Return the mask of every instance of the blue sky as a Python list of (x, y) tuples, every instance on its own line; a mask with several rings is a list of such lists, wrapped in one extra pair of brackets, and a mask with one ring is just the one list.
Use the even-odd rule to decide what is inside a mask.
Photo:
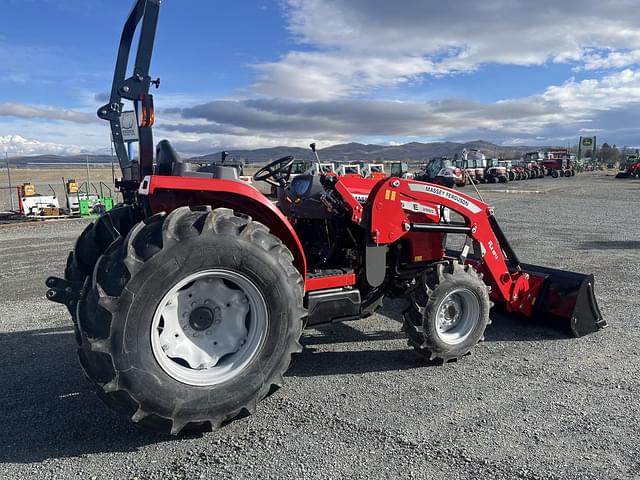
[[(259, 1), (163, 0), (152, 74), (163, 79), (156, 96), (157, 118), (156, 136), (171, 138), (182, 153), (201, 154), (224, 148), (251, 148), (280, 145), (303, 146), (314, 140), (322, 146), (351, 141), (386, 143), (484, 139), (498, 143), (565, 145), (582, 135), (597, 134), (603, 142), (638, 146), (640, 135), (640, 32), (634, 22), (636, 6), (632, 0), (618, 0), (615, 4), (576, 0), (527, 2), (523, 0), (462, 0), (447, 3), (422, 0), (287, 0)], [(127, 0), (4, 0), (0, 28), (0, 149), (15, 154), (105, 152), (109, 150), (108, 126), (96, 119), (97, 96), (109, 91), (119, 34), (132, 2)]]

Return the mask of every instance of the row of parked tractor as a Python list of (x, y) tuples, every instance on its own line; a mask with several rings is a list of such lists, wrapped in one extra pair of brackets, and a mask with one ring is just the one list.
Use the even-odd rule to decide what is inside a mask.
[(558, 149), (546, 152), (530, 152), (518, 160), (487, 159), (485, 155), (476, 150), (463, 150), (462, 155), (454, 158), (444, 157), (435, 158), (430, 161), (415, 175), (416, 179), (440, 184), (450, 187), (462, 187), (470, 183), (507, 183), (507, 182), (542, 178), (549, 176), (554, 178), (575, 176), (576, 172), (574, 160), (567, 150)]
[[(332, 162), (301, 160), (294, 160), (287, 175), (290, 181), (297, 176), (305, 174), (320, 175), (334, 175), (340, 177), (355, 177), (381, 179), (387, 177), (414, 178), (414, 175), (409, 170), (408, 164), (404, 162), (384, 162), (380, 163), (360, 162), (344, 162), (340, 163)], [(272, 184), (271, 194), (276, 197), (278, 185)]]
[[(433, 158), (413, 173), (406, 162), (395, 161), (389, 162), (340, 162), (322, 161), (317, 157), (316, 161), (291, 159), (288, 169), (288, 176), (290, 180), (301, 174), (347, 176), (353, 176), (365, 178), (383, 178), (388, 177), (413, 178), (450, 187), (462, 187), (470, 183), (504, 183), (516, 181), (542, 178), (549, 176), (554, 178), (571, 177), (576, 174), (575, 159), (566, 149), (561, 149), (544, 152), (530, 152), (518, 160), (488, 159), (481, 151), (464, 149), (461, 156)], [(240, 178), (251, 183), (253, 178), (244, 174), (244, 162), (229, 158), (227, 153), (223, 151), (221, 161), (215, 164), (236, 167), (239, 173)], [(272, 194), (275, 195), (278, 187), (275, 183), (269, 182), (272, 186)], [(311, 146), (315, 155), (315, 145)]]

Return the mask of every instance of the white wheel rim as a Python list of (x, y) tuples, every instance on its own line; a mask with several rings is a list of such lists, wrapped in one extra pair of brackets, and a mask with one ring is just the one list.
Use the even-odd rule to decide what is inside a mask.
[(456, 345), (461, 343), (468, 339), (479, 323), (481, 313), (480, 302), (478, 298), (471, 290), (464, 288), (459, 288), (448, 294), (438, 305), (436, 309), (436, 332), (439, 338), (445, 343), (452, 345)]
[(262, 293), (247, 277), (237, 272), (221, 269), (214, 269), (195, 273), (179, 281), (164, 295), (155, 311), (151, 327), (151, 345), (154, 356), (159, 365), (169, 376), (182, 383), (197, 386), (211, 386), (225, 382), (241, 373), (255, 357), (263, 345), (269, 325), (268, 310)]

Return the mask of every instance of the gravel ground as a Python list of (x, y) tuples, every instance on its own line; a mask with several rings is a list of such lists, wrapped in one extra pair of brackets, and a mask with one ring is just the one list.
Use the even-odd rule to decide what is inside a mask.
[(545, 179), (509, 184), (507, 194), (502, 185), (481, 185), (482, 195), (493, 205), (505, 231), (524, 262), (595, 273), (599, 304), (610, 328), (582, 339), (567, 338), (558, 333), (526, 322), (498, 317), (487, 331), (487, 340), (461, 361), (441, 366), (425, 366), (408, 347), (400, 330), (398, 305), (390, 302), (383, 313), (364, 321), (338, 325), (304, 333), (305, 351), (295, 358), (284, 388), (261, 404), (257, 414), (205, 435), (185, 438), (158, 437), (141, 431), (103, 407), (79, 370), (69, 318), (64, 308), (45, 301), (45, 276), (61, 273), (68, 249), (85, 224), (84, 220), (0, 227), (0, 366), (0, 423), (0, 479), (61, 479), (338, 478), (376, 478), (517, 479), (640, 478), (640, 359), (637, 346), (640, 342), (640, 225), (632, 206), (637, 205), (640, 181), (617, 181), (600, 173), (567, 179)]

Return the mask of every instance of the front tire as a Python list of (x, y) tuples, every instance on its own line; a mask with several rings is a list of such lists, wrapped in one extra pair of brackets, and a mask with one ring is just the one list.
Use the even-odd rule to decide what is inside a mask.
[(479, 273), (469, 265), (463, 265), (456, 262), (446, 265), (438, 264), (433, 271), (418, 279), (420, 283), (411, 295), (408, 309), (404, 313), (404, 325), (409, 341), (418, 354), (430, 360), (448, 361), (456, 360), (469, 353), (476, 344), (482, 340), (486, 327), (490, 324), (489, 313), (491, 306), (487, 287), (483, 282)]
[(156, 432), (175, 435), (184, 430), (211, 430), (238, 417), (253, 413), (258, 402), (281, 385), (293, 353), (301, 351), (299, 341), (306, 312), (303, 306), (303, 278), (294, 266), (291, 252), (263, 225), (227, 209), (197, 210), (182, 206), (167, 216), (158, 214), (135, 226), (127, 238), (114, 243), (97, 263), (89, 293), (78, 309), (80, 330), (84, 341), (78, 355), (85, 373), (96, 386), (97, 394), (109, 407), (130, 418), (132, 422)]

